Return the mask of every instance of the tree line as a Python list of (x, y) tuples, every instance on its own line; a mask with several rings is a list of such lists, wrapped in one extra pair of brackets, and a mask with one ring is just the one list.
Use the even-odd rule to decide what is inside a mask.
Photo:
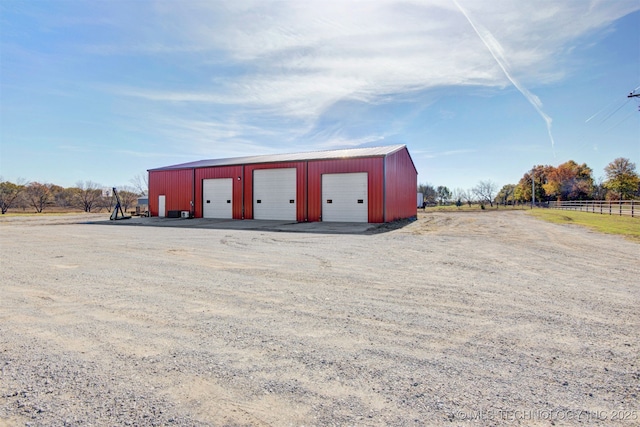
[[(579, 200), (627, 200), (640, 197), (640, 177), (636, 171), (636, 165), (627, 158), (617, 158), (604, 168), (605, 177), (594, 181), (592, 169), (585, 164), (578, 164), (574, 161), (570, 160), (556, 167), (548, 165), (537, 165), (531, 170), (526, 172), (517, 184), (506, 184), (499, 191), (497, 184), (490, 180), (482, 180), (472, 189), (464, 190), (459, 188), (452, 190), (445, 186), (434, 187), (430, 184), (420, 184), (417, 191), (423, 194), (425, 205), (442, 205), (454, 203), (458, 205), (479, 203), (482, 208), (488, 203), (492, 208), (495, 203), (506, 205), (531, 202), (534, 190), (536, 202)], [(104, 209), (110, 212), (114, 204), (111, 195), (103, 193), (103, 186), (91, 181), (78, 182), (75, 187), (66, 188), (52, 184), (33, 182), (26, 183), (22, 182), (14, 183), (0, 179), (0, 210), (3, 215), (10, 209), (33, 210), (37, 213), (41, 213), (47, 208), (79, 209), (85, 212), (96, 212)], [(130, 180), (132, 186), (123, 187), (118, 191), (122, 207), (125, 211), (137, 203), (137, 198), (147, 194), (148, 180), (147, 175), (138, 175)]]
[[(35, 182), (26, 182), (19, 180), (15, 183), (8, 181), (4, 181), (0, 178), (0, 211), (3, 215), (10, 209), (40, 213), (46, 209), (59, 208), (57, 209), (81, 210), (85, 212), (99, 212), (103, 210), (110, 212), (115, 204), (111, 191), (103, 191), (104, 187), (92, 181), (78, 181), (75, 187), (65, 188), (54, 184)], [(132, 186), (119, 187), (118, 193), (123, 211), (137, 205), (137, 198), (147, 195), (147, 177), (137, 176), (131, 180)]]
[(506, 184), (499, 191), (497, 184), (492, 181), (479, 181), (478, 185), (469, 190), (457, 189), (451, 190), (445, 186), (433, 186), (429, 184), (420, 184), (417, 191), (423, 194), (425, 205), (449, 204), (453, 203), (457, 205), (479, 203), (481, 207), (497, 204), (510, 205), (531, 202), (533, 193), (537, 202), (580, 200), (628, 200), (640, 197), (640, 176), (636, 170), (636, 165), (627, 158), (617, 158), (604, 168), (605, 177), (594, 181), (592, 169), (585, 164), (578, 164), (572, 159), (556, 167), (548, 165), (535, 165), (532, 170), (526, 172), (517, 184)]

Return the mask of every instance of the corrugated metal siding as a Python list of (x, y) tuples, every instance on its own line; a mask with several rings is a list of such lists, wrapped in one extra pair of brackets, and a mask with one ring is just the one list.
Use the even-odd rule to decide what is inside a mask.
[(296, 168), (297, 191), (296, 214), (297, 221), (320, 221), (322, 213), (322, 173), (345, 173), (368, 172), (368, 222), (377, 223), (416, 216), (415, 195), (417, 191), (417, 172), (406, 147), (400, 145), (400, 149), (389, 154), (385, 157), (347, 158), (328, 160), (247, 164), (240, 166), (223, 166), (189, 169), (149, 170), (149, 207), (152, 215), (158, 216), (158, 196), (162, 194), (166, 195), (166, 210), (190, 210), (190, 200), (194, 201), (195, 215), (202, 218), (202, 179), (233, 178), (233, 219), (253, 219), (253, 171), (257, 169)]
[(386, 195), (385, 204), (385, 216), (384, 221), (388, 222), (400, 219), (413, 217), (417, 215), (417, 209), (415, 201), (415, 195), (417, 192), (417, 172), (409, 154), (406, 148), (390, 155), (385, 158), (385, 191)]
[(355, 148), (335, 150), (319, 151), (295, 153), (251, 156), (217, 159), (209, 159), (152, 169), (149, 171), (165, 170), (186, 169), (255, 164), (278, 163), (286, 163), (306, 161), (354, 158), (381, 157), (397, 152), (406, 147), (405, 145), (390, 145), (390, 146)]
[[(376, 157), (372, 158), (365, 158), (318, 161), (312, 161), (308, 162), (308, 221), (321, 221), (322, 199), (322, 181), (321, 176), (325, 173), (343, 173), (364, 172), (368, 172), (368, 210), (369, 222), (376, 223), (384, 222), (383, 209), (383, 157)], [(415, 196), (412, 196), (412, 204)]]
[(242, 193), (243, 189), (242, 170), (242, 166), (228, 166), (226, 167), (218, 167), (202, 168), (196, 169), (196, 184), (195, 217), (202, 217), (203, 200), (202, 199), (202, 179), (233, 178), (232, 215), (233, 219), (243, 219), (243, 200)]
[(193, 170), (189, 169), (183, 170), (161, 171), (149, 171), (149, 208), (152, 216), (158, 216), (158, 195), (166, 195), (166, 210), (182, 210), (191, 211), (190, 202), (193, 198)]
[(297, 183), (296, 200), (298, 201), (296, 205), (296, 220), (299, 222), (304, 222), (306, 218), (306, 174), (307, 166), (306, 162), (287, 162), (283, 163), (253, 164), (244, 166), (244, 206), (245, 210), (244, 215), (244, 219), (253, 219), (253, 171), (257, 169), (295, 168), (296, 168), (296, 177)]

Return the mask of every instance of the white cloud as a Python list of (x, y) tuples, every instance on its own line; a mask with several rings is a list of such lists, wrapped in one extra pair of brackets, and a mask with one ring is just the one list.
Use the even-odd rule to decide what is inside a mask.
[[(278, 114), (301, 117), (315, 117), (337, 100), (353, 99), (372, 103), (391, 94), (413, 92), (440, 86), (476, 85), (501, 87), (509, 84), (502, 72), (453, 2), (448, 0), (404, 2), (394, 1), (295, 1), (186, 2), (158, 1), (153, 26), (168, 29), (172, 36), (148, 43), (147, 51), (160, 51), (168, 55), (173, 50), (198, 51), (194, 58), (207, 59), (207, 52), (218, 56), (223, 51), (228, 60), (248, 69), (223, 88), (207, 88), (199, 94), (178, 93), (156, 94), (156, 99), (239, 104), (265, 107)], [(528, 2), (500, 1), (490, 2), (460, 1), (502, 44), (501, 55), (508, 58), (513, 74), (524, 82), (542, 78), (542, 83), (562, 78), (565, 70), (554, 68), (558, 61), (555, 56), (572, 40), (639, 7), (637, 2), (609, 1), (575, 2)], [(139, 91), (131, 93), (145, 97), (151, 94)]]
[[(608, 0), (553, 2), (547, 0), (526, 2), (506, 0), (486, 2), (459, 0), (460, 5), (486, 29), (492, 40), (499, 40), (489, 51), (453, 0), (410, 1), (382, 0), (371, 1), (319, 0), (180, 2), (161, 0), (150, 9), (133, 6), (145, 23), (134, 31), (136, 39), (122, 48), (122, 53), (128, 55), (133, 51), (154, 57), (184, 55), (182, 67), (200, 76), (209, 74), (209, 80), (195, 79), (191, 85), (182, 83), (180, 88), (140, 85), (117, 88), (118, 94), (154, 102), (209, 104), (218, 110), (230, 107), (237, 122), (233, 134), (223, 131), (219, 134), (219, 124), (224, 118), (211, 121), (211, 127), (197, 132), (234, 141), (245, 141), (255, 130), (244, 128), (249, 116), (286, 118), (289, 132), (299, 135), (313, 129), (315, 122), (336, 103), (347, 101), (376, 105), (417, 97), (431, 89), (445, 87), (479, 87), (499, 89), (515, 84), (550, 126), (550, 119), (540, 108), (540, 100), (527, 89), (559, 81), (572, 72), (562, 58), (579, 38), (639, 8), (638, 1)], [(338, 132), (327, 144), (349, 145), (374, 140), (379, 136), (372, 135), (351, 139)], [(508, 72), (494, 59), (496, 55), (509, 65)], [(117, 48), (110, 45), (101, 52), (116, 54)], [(230, 67), (235, 70), (220, 72), (220, 67)]]

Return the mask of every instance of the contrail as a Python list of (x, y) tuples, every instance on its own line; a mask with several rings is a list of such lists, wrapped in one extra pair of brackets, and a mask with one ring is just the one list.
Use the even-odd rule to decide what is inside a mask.
[(457, 0), (453, 0), (453, 2), (465, 17), (476, 33), (489, 51), (508, 79), (533, 106), (546, 123), (549, 137), (550, 137), (552, 148), (555, 158), (555, 142), (551, 130), (552, 118), (547, 115), (542, 109), (542, 103), (538, 97), (526, 88), (516, 79), (510, 73), (508, 67), (508, 62), (504, 56), (504, 51), (500, 43), (493, 36), (490, 31), (481, 25), (473, 22), (466, 10), (461, 7)]

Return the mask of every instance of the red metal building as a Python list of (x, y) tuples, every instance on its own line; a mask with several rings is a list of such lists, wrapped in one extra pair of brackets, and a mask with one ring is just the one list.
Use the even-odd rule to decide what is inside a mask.
[(158, 168), (149, 170), (149, 208), (152, 216), (166, 216), (185, 211), (191, 212), (196, 218), (273, 219), (299, 221), (338, 221), (382, 223), (416, 216), (417, 171), (405, 145), (379, 147), (206, 160)]

